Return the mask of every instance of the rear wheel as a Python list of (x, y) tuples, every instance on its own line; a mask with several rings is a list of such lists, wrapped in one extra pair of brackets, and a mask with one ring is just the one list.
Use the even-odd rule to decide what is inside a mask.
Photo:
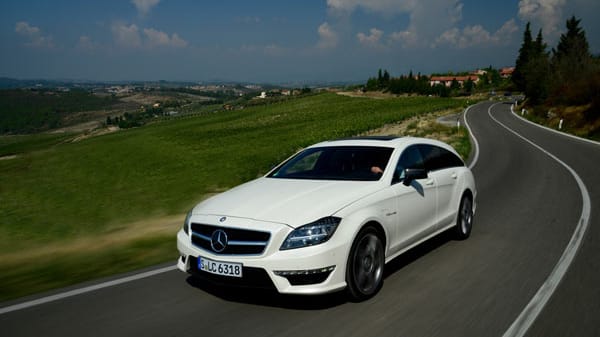
[(461, 201), (458, 214), (456, 227), (455, 228), (455, 235), (458, 240), (463, 240), (469, 237), (472, 229), (473, 221), (473, 203), (471, 197), (468, 195), (464, 195)]
[(350, 297), (356, 301), (362, 301), (371, 297), (377, 293), (383, 284), (383, 272), (385, 260), (383, 243), (377, 231), (372, 227), (368, 227), (360, 231), (352, 246), (348, 260), (346, 280)]

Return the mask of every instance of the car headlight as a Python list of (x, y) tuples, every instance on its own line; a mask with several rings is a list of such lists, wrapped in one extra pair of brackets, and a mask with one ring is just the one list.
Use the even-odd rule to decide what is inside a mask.
[(335, 231), (341, 220), (339, 217), (325, 217), (296, 229), (289, 234), (279, 250), (286, 250), (321, 244), (329, 240)]
[(192, 215), (192, 211), (190, 210), (187, 215), (183, 225), (183, 229), (186, 235), (189, 235), (190, 225), (190, 219)]

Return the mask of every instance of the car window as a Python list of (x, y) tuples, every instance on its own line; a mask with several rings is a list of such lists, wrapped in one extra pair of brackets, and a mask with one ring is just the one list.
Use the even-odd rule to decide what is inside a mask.
[(408, 168), (413, 169), (425, 169), (423, 158), (419, 149), (417, 146), (410, 146), (402, 152), (395, 169), (394, 176), (394, 180), (395, 182), (399, 181), (403, 179), (405, 174), (404, 170)]
[(441, 157), (443, 157), (439, 160), (444, 163), (444, 167), (460, 167), (465, 166), (465, 165), (461, 158), (446, 149), (440, 148), (441, 153)]
[(313, 170), (318, 159), (321, 155), (323, 151), (314, 151), (316, 152), (310, 153), (305, 156), (298, 158), (298, 160), (294, 162), (294, 165), (290, 165), (287, 170), (287, 174), (292, 174), (309, 171)]
[(434, 171), (447, 168), (464, 166), (463, 161), (453, 153), (447, 150), (437, 146), (425, 144), (421, 144), (423, 145), (419, 145), (419, 149), (423, 157), (425, 167), (427, 171)]
[(274, 170), (268, 177), (273, 178), (306, 179), (331, 180), (349, 180), (370, 181), (379, 180), (383, 174), (393, 150), (393, 148), (368, 146), (338, 146), (334, 147), (328, 147), (312, 148), (301, 152)]

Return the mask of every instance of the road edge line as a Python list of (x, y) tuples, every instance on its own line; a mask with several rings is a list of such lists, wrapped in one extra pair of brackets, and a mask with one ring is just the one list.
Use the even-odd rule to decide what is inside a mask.
[(475, 104), (467, 107), (464, 112), (463, 117), (464, 122), (467, 129), (471, 138), (473, 139), (475, 146), (473, 158), (471, 162), (468, 167), (469, 169), (473, 169), (473, 167), (477, 164), (479, 157), (479, 145), (478, 141), (473, 132), (468, 122), (467, 116), (470, 109), (472, 107), (477, 104)]

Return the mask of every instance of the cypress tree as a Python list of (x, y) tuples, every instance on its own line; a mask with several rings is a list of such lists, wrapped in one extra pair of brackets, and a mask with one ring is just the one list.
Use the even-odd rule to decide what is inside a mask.
[(555, 71), (555, 76), (561, 81), (568, 81), (577, 79), (585, 71), (592, 61), (592, 57), (589, 51), (589, 45), (586, 38), (585, 32), (579, 25), (581, 20), (576, 19), (573, 15), (566, 23), (567, 32), (562, 34), (556, 49), (553, 49), (553, 53), (552, 64)]
[(525, 67), (529, 61), (533, 46), (533, 42), (530, 27), (530, 23), (528, 22), (524, 33), (523, 42), (519, 50), (519, 54), (515, 66), (515, 70), (512, 76), (512, 80), (518, 90), (523, 91), (525, 90)]

